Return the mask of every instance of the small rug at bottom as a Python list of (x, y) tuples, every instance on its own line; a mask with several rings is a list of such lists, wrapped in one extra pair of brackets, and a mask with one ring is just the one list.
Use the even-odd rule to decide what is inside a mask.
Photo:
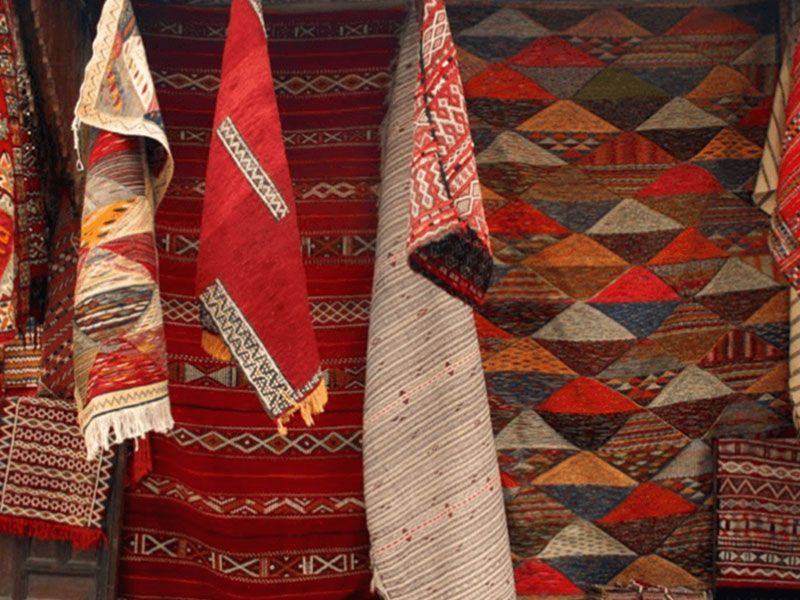
[(718, 593), (714, 596), (721, 600), (777, 600), (800, 597), (800, 439), (751, 440), (724, 438), (717, 442), (717, 482), (718, 495), (717, 518), (716, 569)]

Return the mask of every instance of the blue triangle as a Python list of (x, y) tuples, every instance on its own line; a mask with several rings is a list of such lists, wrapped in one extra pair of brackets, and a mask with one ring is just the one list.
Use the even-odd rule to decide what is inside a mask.
[(627, 303), (593, 303), (592, 306), (607, 316), (615, 320), (639, 338), (645, 338), (655, 331), (664, 320), (680, 302), (674, 301), (666, 302), (651, 302), (643, 303), (639, 302)]
[(526, 373), (508, 372), (493, 372), (485, 374), (488, 392), (499, 397), (509, 405), (530, 408), (536, 406), (575, 377), (568, 375), (548, 375), (537, 372)]
[(709, 171), (721, 182), (724, 187), (730, 190), (735, 190), (741, 186), (750, 178), (755, 174), (758, 168), (760, 161), (756, 159), (723, 159), (721, 160), (708, 160), (694, 161), (696, 164)]
[(591, 485), (549, 485), (537, 487), (541, 490), (581, 517), (589, 521), (594, 521), (604, 516), (629, 495), (633, 487), (615, 487)]
[(548, 216), (574, 232), (584, 232), (597, 222), (615, 206), (620, 202), (616, 200), (612, 200), (585, 202), (571, 202), (540, 200), (529, 200), (528, 202)]
[(632, 69), (630, 72), (641, 79), (659, 87), (670, 94), (670, 96), (683, 96), (687, 94), (691, 91), (707, 76), (711, 69), (710, 65), (709, 67), (694, 68), (652, 68)]
[(553, 558), (545, 558), (544, 561), (549, 565), (560, 571), (578, 586), (585, 590), (594, 585), (605, 585), (634, 560), (637, 556), (576, 556)]
[(753, 332), (771, 344), (779, 348), (785, 352), (788, 352), (789, 346), (790, 331), (788, 322), (774, 322), (772, 323), (760, 324), (752, 326), (747, 326), (746, 329)]
[[(518, 53), (530, 44), (531, 40), (535, 37), (525, 38), (514, 38), (498, 36), (492, 36), (491, 38), (464, 36), (455, 36), (455, 42), (457, 46), (465, 49), (479, 57), (493, 62), (508, 58)], [(487, 43), (487, 39), (491, 40)]]

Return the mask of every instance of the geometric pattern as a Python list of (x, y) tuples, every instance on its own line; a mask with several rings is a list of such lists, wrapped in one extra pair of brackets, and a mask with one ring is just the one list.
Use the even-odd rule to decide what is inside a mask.
[(798, 460), (800, 456), (800, 443), (797, 439), (753, 440), (727, 438), (718, 440), (716, 473), (719, 498), (717, 515), (716, 575), (722, 598), (793, 598), (800, 587), (800, 562), (797, 557), (800, 546), (796, 524), (800, 508), (800, 493)]
[(488, 1), (448, 7), (460, 59), (496, 267), (486, 301), (477, 320), (504, 488), (519, 596), (575, 599), (597, 586), (625, 586), (632, 580), (675, 589), (706, 590), (712, 586), (712, 442), (718, 436), (789, 435), (793, 432), (786, 381), (788, 301), (785, 281), (778, 275), (767, 246), (769, 219), (749, 204), (749, 191), (758, 165), (778, 58), (773, 44), (778, 5), (770, 0), (746, 0), (733, 6), (727, 2), (653, 4), (607, 3), (524, 5), (502, 8)]
[[(121, 594), (128, 598), (216, 598), (316, 596), (322, 598), (371, 598), (362, 468), (362, 416), (369, 312), (374, 262), (381, 145), (377, 132), (384, 115), (389, 71), (403, 17), (402, 11), (336, 12), (315, 18), (273, 14), (267, 20), (270, 54), (295, 199), (294, 214), (282, 219), (297, 219), (316, 339), (331, 401), (312, 429), (299, 423), (280, 436), (241, 371), (233, 362), (214, 359), (201, 348), (201, 324), (195, 286), (208, 146), (210, 142), (229, 6), (204, 7), (133, 1), (146, 48), (162, 48), (148, 56), (175, 157), (175, 175), (158, 212), (156, 234), (169, 362), (170, 396), (177, 426), (167, 435), (152, 435), (153, 472), (127, 492), (120, 563)], [(246, 138), (255, 151), (258, 140)]]
[(2, 398), (0, 417), (0, 530), (18, 535), (27, 535), (47, 539), (67, 539), (78, 547), (91, 547), (100, 544), (104, 538), (102, 530), (113, 466), (113, 452), (106, 450), (93, 460), (87, 460), (84, 440), (78, 425), (73, 400), (26, 396)]

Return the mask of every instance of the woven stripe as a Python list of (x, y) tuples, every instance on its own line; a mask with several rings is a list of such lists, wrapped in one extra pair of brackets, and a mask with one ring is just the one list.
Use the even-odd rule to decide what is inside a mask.
[(506, 526), (476, 333), (469, 308), (411, 270), (403, 256), (409, 230), (408, 201), (411, 190), (412, 123), (419, 26), (413, 15), (402, 37), (396, 80), (386, 121), (378, 236), (370, 329), (364, 422), (364, 456), (365, 496), (376, 587), (386, 600), (450, 599), (469, 600), (501, 600), (515, 598)]
[(259, 162), (230, 117), (226, 117), (220, 124), (217, 130), (218, 136), (234, 162), (248, 182), (270, 211), (276, 220), (280, 220), (288, 215), (289, 210), (287, 205), (274, 183)]

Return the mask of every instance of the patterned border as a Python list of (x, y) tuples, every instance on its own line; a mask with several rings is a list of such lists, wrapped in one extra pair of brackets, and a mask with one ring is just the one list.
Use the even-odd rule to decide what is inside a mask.
[(229, 115), (221, 122), (216, 131), (219, 138), (235, 163), (249, 183), (270, 211), (278, 222), (289, 214), (289, 208), (272, 180), (259, 162)]
[[(201, 293), (201, 301), (209, 317), (213, 320), (216, 330), (221, 334), (243, 372), (257, 393), (271, 418), (277, 418), (296, 404), (295, 399), (311, 382), (296, 393), (284, 376), (275, 361), (218, 278)], [(319, 380), (315, 376), (312, 381)]]

